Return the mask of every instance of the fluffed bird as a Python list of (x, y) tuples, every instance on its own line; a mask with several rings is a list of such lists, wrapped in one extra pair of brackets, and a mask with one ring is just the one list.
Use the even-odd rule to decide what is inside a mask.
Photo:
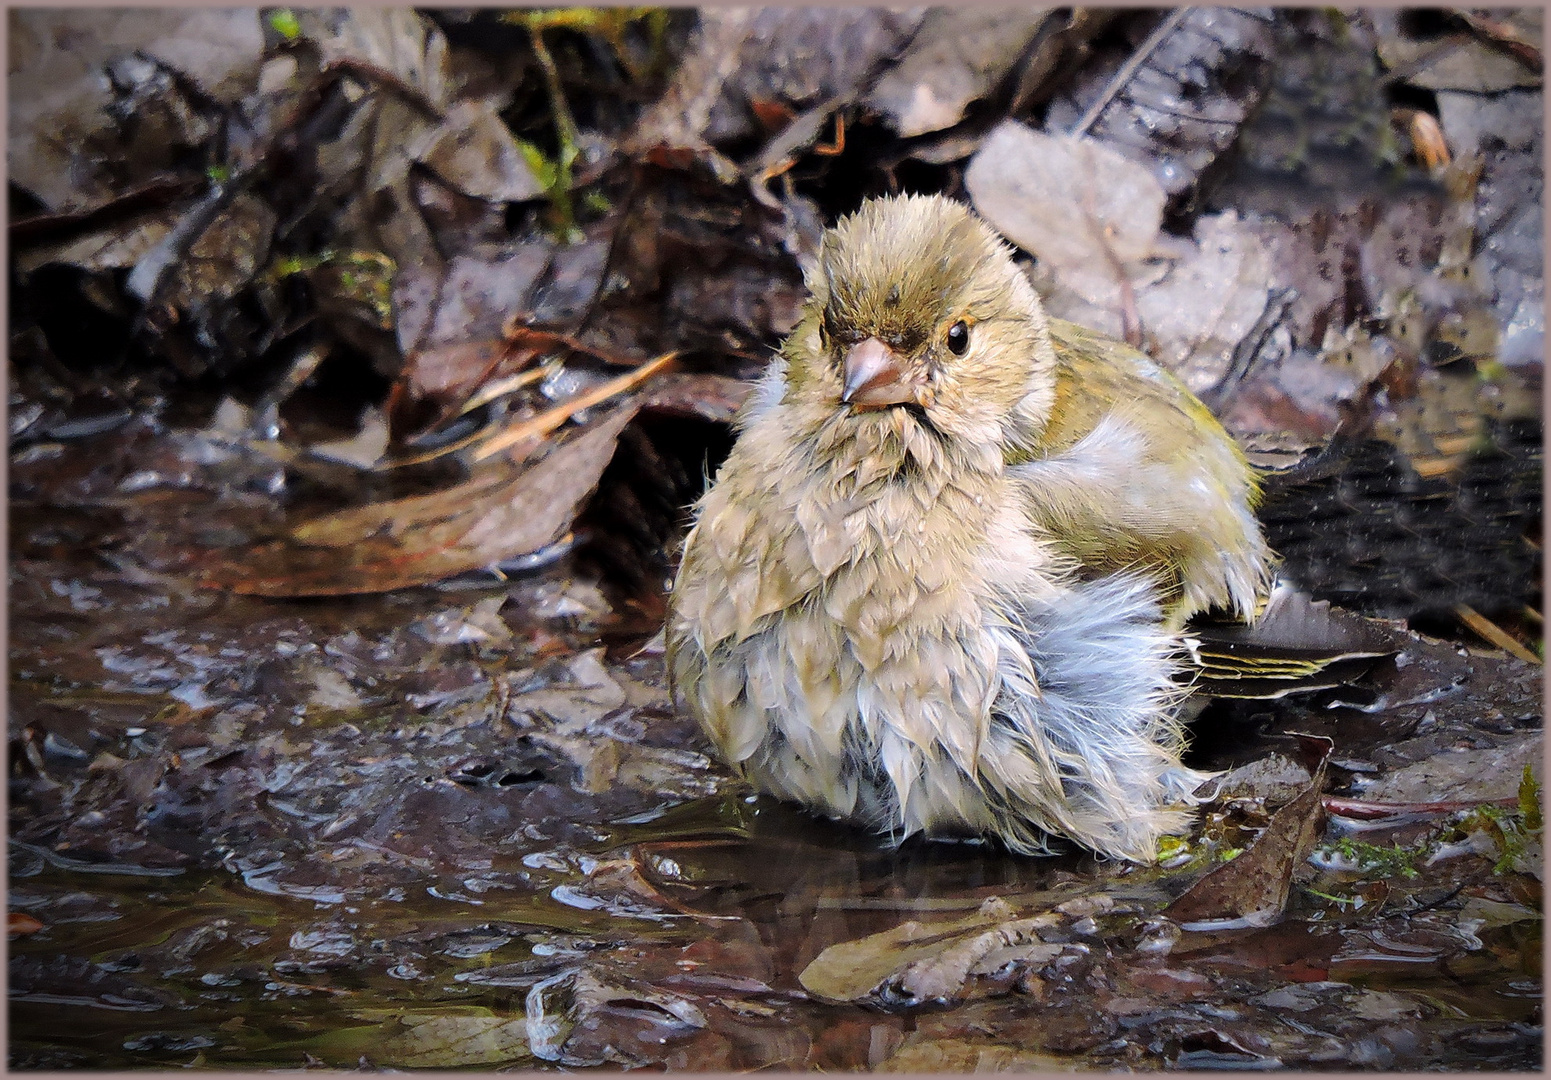
[(1135, 349), (1048, 317), (1008, 246), (964, 206), (939, 196), (872, 200), (824, 235), (803, 316), (736, 419), (738, 440), (698, 506), (672, 592), (667, 630), (669, 672), (679, 695), (725, 759), (760, 790), (893, 835), (996, 837), (1016, 852), (1047, 852), (1051, 837), (1067, 837), (1101, 854), (1152, 862), (1160, 835), (1187, 829), (1199, 775), (1180, 765), (1176, 630), (1191, 613), (1217, 606), (1249, 616), (1264, 589), (1271, 557), (1252, 514), (1257, 491), (1249, 466), (1226, 432), (1183, 385)]

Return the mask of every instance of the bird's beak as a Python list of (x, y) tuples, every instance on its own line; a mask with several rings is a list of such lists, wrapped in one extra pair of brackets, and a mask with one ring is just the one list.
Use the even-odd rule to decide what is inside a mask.
[(877, 338), (871, 337), (853, 346), (846, 353), (843, 364), (844, 382), (842, 401), (860, 409), (880, 409), (891, 405), (918, 402), (919, 382), (906, 375), (899, 355)]

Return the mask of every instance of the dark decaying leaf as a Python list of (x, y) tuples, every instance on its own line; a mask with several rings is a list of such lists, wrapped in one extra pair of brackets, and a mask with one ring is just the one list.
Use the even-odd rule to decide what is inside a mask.
[(57, 212), (87, 210), (163, 171), (167, 147), (151, 140), (127, 155), (120, 124), (110, 112), (115, 90), (103, 70), (112, 59), (136, 53), (185, 77), (203, 93), (229, 103), (254, 90), (265, 44), (256, 8), (165, 10), (130, 9), (69, 11), (41, 8), (8, 12), (12, 91), (8, 103), (8, 179)]
[(612, 456), (617, 436), (639, 407), (630, 402), (558, 445), (533, 462), (519, 464), (499, 454), (475, 466), (468, 482), (431, 494), (348, 510), (299, 526), (290, 537), (236, 552), (223, 551), (205, 563), (203, 581), (237, 592), (271, 596), (342, 595), (375, 592), (427, 583), (537, 551), (562, 536)]
[(1239, 126), (1255, 107), (1270, 76), (1275, 13), (1265, 9), (1197, 7), (1177, 9), (1129, 57), (1099, 68), (1075, 86), (1071, 94), (1053, 100), (1046, 118), (1046, 131), (1088, 134), (1150, 168), (1172, 201), (1190, 191), (1203, 171), (1236, 140)]
[(1163, 910), (1162, 915), (1188, 928), (1225, 928), (1233, 926), (1262, 927), (1279, 921), (1285, 909), (1295, 871), (1304, 863), (1318, 838), (1325, 818), (1321, 799), (1325, 778), (1326, 764), (1322, 761), (1305, 791), (1274, 814), (1262, 833), (1247, 850), (1229, 862), (1211, 871)]
[(441, 126), (430, 138), (428, 146), (420, 152), (419, 159), (445, 181), (459, 190), (484, 200), (500, 202), (529, 200), (543, 194), (545, 189), (533, 172), (516, 141), (491, 102), (463, 101), (450, 108)]
[(790, 115), (828, 101), (853, 97), (866, 87), (874, 71), (893, 60), (915, 32), (926, 13), (925, 9), (773, 7), (703, 12), (699, 34), (664, 97), (643, 118), (626, 146), (636, 153), (658, 148), (685, 149), (726, 142), (756, 133), (755, 105), (774, 105)]
[[(579, 967), (545, 979), (529, 991), (526, 1000), (526, 1025), (530, 1049), (536, 1057), (573, 1066), (586, 1066), (612, 1063), (630, 1066), (651, 1060), (643, 1043), (667, 1041), (706, 1026), (707, 1020), (700, 1008), (690, 998), (590, 967)], [(612, 1037), (638, 1034), (640, 1038)], [(624, 1028), (615, 1033), (614, 1025)]]

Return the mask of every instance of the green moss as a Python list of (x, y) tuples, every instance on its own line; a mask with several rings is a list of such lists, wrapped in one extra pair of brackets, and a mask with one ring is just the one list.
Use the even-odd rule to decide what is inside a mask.
[[(629, 76), (637, 80), (660, 69), (665, 55), (663, 44), (669, 16), (667, 9), (632, 7), (606, 8), (538, 8), (506, 12), (502, 20), (526, 28), (546, 84), (558, 148), (552, 161), (535, 147), (519, 140), (519, 144), (535, 176), (545, 189), (550, 202), (552, 225), (557, 236), (566, 243), (580, 242), (583, 233), (577, 228), (573, 193), (573, 166), (580, 155), (579, 133), (563, 92), (558, 68), (545, 40), (546, 31), (561, 29), (597, 36), (606, 42)], [(625, 39), (629, 26), (640, 23), (648, 38), (649, 58), (644, 65), (637, 63)], [(585, 206), (596, 206), (596, 200), (590, 195), (583, 197)]]
[(1498, 854), (1493, 873), (1502, 874), (1511, 871), (1524, 871), (1532, 858), (1538, 862), (1538, 847), (1543, 835), (1543, 808), (1541, 802), (1541, 787), (1526, 764), (1520, 783), (1516, 807), (1484, 804), (1473, 809), (1463, 817), (1447, 839), (1462, 839), (1477, 833), (1484, 834), (1494, 845)]
[(1395, 877), (1414, 878), (1419, 874), (1416, 865), (1426, 854), (1425, 847), (1404, 848), (1397, 844), (1385, 847), (1342, 836), (1331, 844), (1322, 845), (1320, 851), (1334, 862), (1338, 861), (1353, 871), (1376, 878), (1391, 878)]

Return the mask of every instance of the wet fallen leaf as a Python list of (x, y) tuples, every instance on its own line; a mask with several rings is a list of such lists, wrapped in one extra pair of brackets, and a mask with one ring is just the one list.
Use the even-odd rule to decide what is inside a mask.
[(675, 151), (708, 158), (729, 183), (726, 160), (707, 152), (710, 146), (756, 133), (757, 114), (751, 104), (758, 101), (766, 115), (783, 110), (798, 112), (823, 102), (850, 99), (863, 91), (876, 70), (892, 61), (918, 28), (927, 9), (769, 7), (744, 10), (704, 11), (696, 34), (667, 92), (643, 117), (625, 144), (628, 153), (670, 155)]
[(26, 274), (50, 263), (76, 266), (89, 270), (112, 270), (132, 267), (168, 235), (177, 220), (176, 211), (154, 210), (57, 242), (37, 245), (17, 253), (17, 267)]
[(499, 454), (473, 468), (471, 480), (441, 492), (346, 510), (297, 527), (288, 538), (236, 551), (223, 551), (209, 559), (201, 572), (205, 583), (244, 593), (272, 596), (339, 595), (382, 591), (427, 583), (542, 549), (565, 532), (611, 458), (619, 433), (634, 415), (638, 405), (629, 403), (554, 447), (533, 463), (518, 464)]
[(370, 406), (362, 415), (360, 428), (356, 435), (344, 439), (312, 444), (306, 450), (312, 455), (362, 468), (370, 468), (382, 460), (389, 443), (389, 430), (386, 416), (380, 408)]
[(1479, 920), (1481, 929), (1490, 929), (1525, 921), (1544, 920), (1544, 912), (1516, 903), (1508, 903), (1477, 896), (1467, 899), (1459, 914), (1460, 921)]
[(1216, 780), (1212, 795), (1215, 800), (1249, 799), (1263, 802), (1268, 808), (1287, 804), (1305, 791), (1312, 777), (1309, 771), (1300, 763), (1281, 753), (1272, 753), (1231, 770)]
[[(1457, 90), (1475, 93), (1492, 93), (1522, 87), (1541, 86), (1541, 73), (1530, 63), (1508, 51), (1470, 38), (1461, 32), (1450, 39), (1425, 41), (1394, 37), (1383, 37), (1378, 44), (1378, 54), (1390, 68), (1405, 70), (1407, 82), (1429, 90)], [(1543, 16), (1539, 9), (1527, 9), (1513, 14), (1509, 23), (1518, 23), (1521, 30), (1535, 40), (1540, 39)]]
[[(1137, 290), (1137, 307), (1144, 333), (1153, 345), (1149, 351), (1173, 371), (1194, 391), (1200, 394), (1217, 383), (1226, 371), (1235, 346), (1250, 330), (1266, 307), (1269, 256), (1256, 236), (1232, 212), (1201, 218), (1194, 229), (1195, 249), (1177, 261), (1162, 279)], [(1118, 320), (1113, 320), (1116, 331), (1122, 329)]]
[(607, 1026), (602, 1032), (590, 1031), (591, 1039), (573, 1044), (571, 1037), (580, 1025), (607, 1022), (606, 1010), (630, 1011), (637, 1020), (644, 1021), (660, 1043), (706, 1026), (706, 1017), (689, 998), (657, 989), (637, 980), (614, 976), (589, 967), (571, 969), (537, 983), (526, 997), (526, 1026), (530, 1048), (536, 1057), (573, 1066), (610, 1064), (641, 1065), (650, 1052), (643, 1039), (634, 1050), (622, 1039), (609, 1042)]
[(1077, 79), (1071, 91), (1052, 100), (1044, 121), (1048, 131), (1087, 134), (1136, 160), (1153, 172), (1172, 200), (1192, 190), (1199, 176), (1236, 139), (1240, 125), (1260, 100), (1270, 74), (1275, 16), (1268, 11), (1198, 6), (1172, 11), (1114, 72), (1109, 65), (1093, 65)]
[(753, 388), (754, 383), (721, 375), (675, 372), (670, 372), (655, 380), (641, 395), (641, 408), (646, 411), (691, 417), (729, 424)]
[(1036, 930), (1060, 924), (1062, 916), (1049, 912), (1022, 917), (1005, 901), (993, 896), (972, 915), (960, 919), (926, 923), (911, 920), (889, 930), (829, 946), (804, 969), (798, 980), (812, 994), (831, 1001), (863, 1001), (875, 998), (897, 1004), (951, 1000), (959, 995), (976, 965), (1000, 949), (1032, 962), (1047, 960), (1060, 953), (1060, 946), (1047, 946), (1036, 937)]
[(307, 1042), (307, 1046), (332, 1065), (352, 1063), (359, 1054), (403, 1068), (448, 1069), (531, 1063), (525, 1020), (482, 1007), (445, 1005), (434, 1011), (399, 1011), (375, 1026), (345, 1028)]
[(1161, 912), (1188, 929), (1240, 926), (1267, 927), (1281, 918), (1290, 892), (1293, 873), (1304, 863), (1319, 836), (1323, 818), (1321, 799), (1326, 767), (1322, 761), (1304, 792), (1275, 813), (1260, 836), (1241, 855), (1209, 872)]
[(254, 89), (265, 46), (256, 8), (92, 11), (37, 8), (10, 15), (9, 36), (13, 89), (9, 99), (8, 179), (36, 196), (52, 210), (82, 209), (109, 200), (123, 178), (117, 170), (138, 168), (137, 163), (103, 151), (118, 123), (108, 111), (114, 94), (103, 69), (112, 58), (138, 51), (178, 72), (201, 91), (227, 103)]
[(1495, 746), (1481, 749), (1451, 748), (1385, 774), (1362, 788), (1362, 798), (1376, 802), (1412, 803), (1448, 801), (1488, 803), (1514, 797), (1518, 792), (1524, 767), (1529, 765), (1538, 770), (1542, 760), (1543, 739), (1540, 732), (1530, 732), (1509, 739)]
[(31, 915), (20, 912), (8, 912), (8, 933), (12, 938), (29, 935), (44, 929), (46, 925)]
[(461, 341), (415, 350), (408, 354), (400, 383), (411, 398), (430, 397), (465, 392), (488, 378), (520, 370), (536, 356), (535, 351), (513, 354), (510, 343), (502, 337)]

